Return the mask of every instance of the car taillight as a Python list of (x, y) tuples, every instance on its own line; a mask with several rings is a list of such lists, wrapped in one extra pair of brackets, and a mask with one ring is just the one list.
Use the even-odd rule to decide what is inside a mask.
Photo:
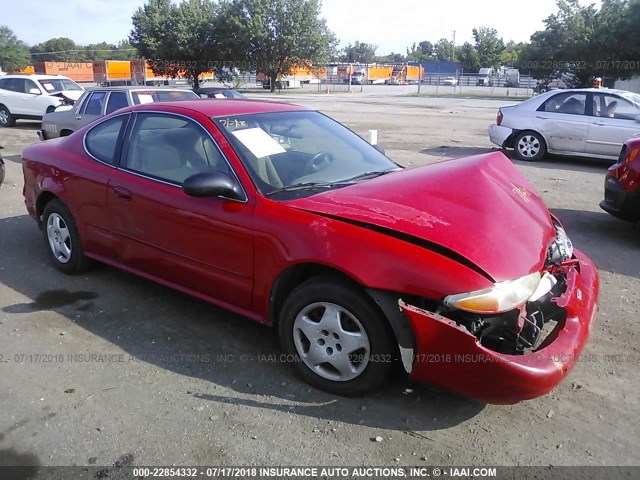
[(503, 119), (503, 115), (500, 109), (498, 111), (496, 122), (497, 125), (500, 126)]

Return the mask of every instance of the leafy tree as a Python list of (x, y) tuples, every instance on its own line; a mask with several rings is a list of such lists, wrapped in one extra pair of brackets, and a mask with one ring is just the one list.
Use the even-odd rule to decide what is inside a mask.
[(351, 63), (372, 63), (375, 58), (375, 53), (377, 49), (377, 45), (356, 41), (354, 45), (349, 44), (343, 48), (339, 57), (339, 61)]
[(302, 66), (310, 67), (327, 62), (334, 54), (336, 43), (335, 35), (327, 27), (326, 22), (320, 15), (320, 2), (316, 0), (232, 0), (224, 10), (225, 36), (229, 46), (228, 50), (254, 66), (256, 70), (263, 73), (270, 79), (271, 91), (275, 91), (276, 81), (279, 75), (285, 75), (294, 68)]
[(479, 56), (474, 46), (468, 42), (466, 42), (461, 46), (456, 47), (456, 56), (462, 67), (466, 71), (478, 71), (481, 66)]
[(455, 55), (454, 46), (452, 42), (442, 37), (434, 46), (435, 56), (438, 61), (451, 61), (455, 60)]
[(576, 86), (589, 85), (593, 77), (597, 74), (592, 65), (597, 62), (598, 49), (595, 44), (595, 35), (597, 20), (597, 12), (593, 5), (583, 6), (576, 0), (557, 0), (558, 12), (549, 16), (545, 21), (545, 29), (534, 33), (531, 37), (531, 43), (524, 49), (522, 57), (522, 66), (531, 70), (531, 74), (536, 78), (547, 80), (561, 78), (570, 86)]
[(493, 28), (483, 27), (472, 30), (475, 42), (475, 49), (477, 53), (481, 67), (496, 67), (500, 66), (501, 55), (505, 48), (503, 40), (498, 36), (498, 32)]
[(218, 21), (215, 10), (215, 4), (210, 0), (183, 0), (179, 5), (175, 5), (169, 0), (150, 0), (147, 4), (137, 10), (132, 18), (133, 28), (129, 38), (130, 44), (136, 48), (139, 54), (146, 58), (155, 75), (174, 77), (184, 76), (190, 80), (196, 89), (199, 85), (199, 76), (208, 71), (222, 68), (222, 64), (212, 61), (220, 55), (221, 43), (216, 26)]
[(84, 59), (83, 48), (77, 45), (72, 39), (65, 37), (57, 37), (38, 44), (31, 48), (31, 53), (33, 54), (34, 60), (41, 61), (64, 61), (68, 62), (81, 61)]
[(503, 51), (500, 56), (500, 65), (507, 66), (511, 66), (517, 68), (521, 63), (522, 52), (525, 47), (525, 43), (516, 43), (513, 41), (509, 41), (506, 45)]
[(6, 26), (0, 26), (0, 67), (6, 71), (19, 71), (31, 64), (31, 57), (28, 49), (22, 41), (18, 40), (13, 31)]
[(422, 41), (418, 44), (414, 43), (411, 48), (407, 48), (407, 59), (410, 60), (422, 61), (431, 60), (434, 55), (434, 46), (431, 42), (427, 41)]
[(374, 60), (378, 63), (401, 63), (405, 61), (407, 61), (406, 60), (405, 56), (399, 53), (397, 53), (391, 52), (390, 54), (382, 56), (377, 56)]

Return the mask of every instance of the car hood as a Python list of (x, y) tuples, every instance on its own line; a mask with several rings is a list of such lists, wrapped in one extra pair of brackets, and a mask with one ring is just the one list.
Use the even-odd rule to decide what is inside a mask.
[(55, 93), (57, 94), (54, 95), (57, 96), (71, 100), (76, 101), (81, 97), (84, 92), (83, 90), (66, 90)]
[(541, 269), (544, 264), (548, 247), (556, 235), (549, 211), (538, 194), (513, 164), (500, 151), (396, 172), (346, 187), (286, 202), (289, 206), (375, 230), (399, 239), (425, 246), (464, 263), (471, 262), (495, 282), (514, 279)]

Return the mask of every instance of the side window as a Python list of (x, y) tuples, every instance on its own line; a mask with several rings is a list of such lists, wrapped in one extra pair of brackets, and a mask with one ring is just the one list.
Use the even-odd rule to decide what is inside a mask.
[(36, 84), (36, 83), (31, 80), (27, 80), (29, 79), (25, 80), (25, 93), (30, 93), (30, 90), (33, 89), (39, 90), (37, 91), (41, 94), (40, 90)]
[(199, 125), (182, 117), (150, 113), (142, 113), (138, 116), (131, 135), (127, 151), (126, 166), (131, 170), (163, 180), (178, 184), (182, 184), (185, 179), (197, 173), (208, 171), (217, 171), (229, 173), (229, 167), (222, 155), (209, 136)]
[(127, 95), (125, 92), (111, 92), (109, 96), (107, 105), (106, 114), (109, 114), (115, 111), (128, 106)]
[(552, 96), (544, 102), (538, 110), (551, 113), (558, 113), (580, 115), (585, 115), (586, 97), (586, 93), (581, 93), (563, 92)]
[(6, 79), (6, 89), (17, 93), (23, 93), (25, 92), (24, 87), (25, 84), (24, 79), (12, 78), (10, 79)]
[(118, 138), (122, 129), (126, 122), (128, 115), (121, 115), (101, 123), (92, 129), (86, 134), (85, 143), (87, 150), (92, 156), (103, 162), (113, 165), (116, 163), (116, 150), (118, 142)]
[(106, 96), (106, 92), (102, 91), (93, 92), (87, 101), (85, 105), (83, 114), (88, 115), (101, 115), (104, 102)]
[(8, 79), (4, 79), (0, 78), (0, 89), (7, 89), (7, 85)]
[(635, 120), (638, 115), (640, 115), (640, 111), (636, 105), (624, 98), (612, 95), (602, 94), (594, 94), (592, 115), (596, 116), (630, 120)]

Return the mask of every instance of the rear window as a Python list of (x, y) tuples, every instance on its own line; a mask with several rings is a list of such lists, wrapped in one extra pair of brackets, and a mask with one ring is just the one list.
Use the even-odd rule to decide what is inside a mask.
[(132, 92), (133, 101), (135, 105), (151, 103), (155, 102), (168, 101), (192, 99), (198, 98), (200, 97), (193, 92), (189, 91), (172, 91), (169, 90), (165, 91), (140, 91)]

